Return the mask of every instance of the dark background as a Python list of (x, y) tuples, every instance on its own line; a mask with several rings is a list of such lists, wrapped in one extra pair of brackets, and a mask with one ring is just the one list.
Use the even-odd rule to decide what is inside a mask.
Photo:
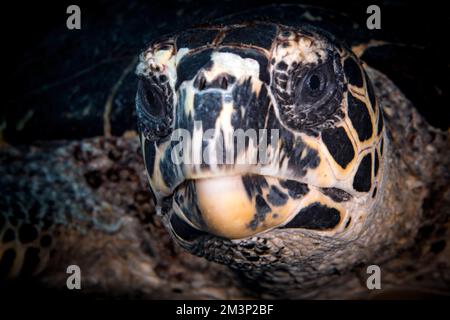
[[(2, 50), (4, 99), (0, 109), (0, 140), (9, 143), (29, 143), (41, 140), (76, 139), (104, 134), (103, 116), (106, 102), (116, 84), (118, 90), (113, 96), (110, 118), (113, 136), (135, 127), (134, 110), (134, 98), (136, 82), (133, 72), (123, 73), (147, 43), (158, 36), (229, 14), (281, 1), (185, 1), (76, 1), (11, 2), (2, 5)], [(446, 130), (450, 127), (448, 38), (449, 14), (442, 2), (415, 2), (389, 1), (301, 1), (301, 3), (326, 7), (348, 15), (364, 27), (367, 18), (366, 9), (369, 4), (378, 4), (381, 8), (382, 30), (369, 33), (370, 37), (387, 41), (393, 44), (372, 51), (363, 57), (366, 62), (387, 74), (415, 104), (431, 124)], [(81, 7), (81, 30), (70, 31), (66, 27), (66, 7), (74, 3)], [(123, 74), (122, 83), (117, 84)]]

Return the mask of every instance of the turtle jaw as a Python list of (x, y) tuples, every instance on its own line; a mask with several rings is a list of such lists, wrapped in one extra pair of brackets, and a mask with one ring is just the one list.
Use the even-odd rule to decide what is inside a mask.
[[(172, 197), (171, 212), (166, 215), (170, 221), (169, 226), (173, 233), (182, 241), (192, 237), (196, 234), (206, 233), (223, 238), (234, 240), (240, 240), (278, 228), (293, 228), (334, 231), (334, 227), (339, 224), (346, 210), (326, 196), (322, 188), (317, 187), (296, 181), (261, 175), (241, 175), (234, 175), (195, 179), (187, 180), (176, 189)], [(183, 231), (178, 227), (184, 224)], [(188, 228), (192, 232), (185, 232)]]
[[(175, 192), (173, 199), (173, 214), (195, 229), (228, 239), (243, 239), (265, 231), (270, 230), (287, 222), (292, 215), (298, 210), (299, 202), (291, 199), (287, 196), (283, 199), (271, 199), (275, 196), (271, 194), (267, 184), (276, 185), (278, 178), (259, 176), (248, 177), (240, 175), (227, 176), (189, 180)], [(269, 202), (268, 198), (278, 202), (278, 207)], [(260, 193), (254, 194), (249, 188), (259, 189)], [(248, 183), (250, 179), (254, 179), (252, 187)], [(258, 181), (263, 185), (257, 185)], [(195, 189), (195, 193), (189, 192)], [(178, 226), (182, 222), (178, 221)]]

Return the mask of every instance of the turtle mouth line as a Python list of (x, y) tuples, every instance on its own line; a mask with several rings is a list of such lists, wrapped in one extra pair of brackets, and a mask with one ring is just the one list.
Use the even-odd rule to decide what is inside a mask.
[(340, 224), (346, 212), (344, 208), (340, 203), (351, 200), (352, 195), (339, 188), (323, 188), (293, 180), (276, 178), (271, 176), (255, 175), (233, 175), (208, 178), (189, 179), (179, 186), (172, 197), (172, 206), (173, 212), (171, 219), (172, 229), (178, 234), (184, 234), (183, 239), (189, 239), (208, 234), (232, 240), (239, 240), (276, 229), (307, 229), (321, 231), (330, 231)]

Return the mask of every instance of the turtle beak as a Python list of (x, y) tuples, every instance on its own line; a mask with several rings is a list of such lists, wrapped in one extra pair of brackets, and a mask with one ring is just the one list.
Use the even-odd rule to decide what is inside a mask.
[(229, 176), (192, 180), (178, 189), (174, 197), (175, 207), (174, 213), (195, 228), (215, 235), (230, 239), (239, 239), (248, 237), (261, 232), (267, 231), (284, 224), (291, 219), (303, 204), (302, 198), (293, 199), (283, 192), (279, 179), (257, 175), (233, 175)]
[[(255, 197), (249, 196), (244, 185), (242, 176), (227, 177), (207, 179), (201, 179), (196, 181), (196, 185), (198, 204), (204, 220), (211, 233), (231, 239), (236, 239), (248, 237), (261, 232), (269, 230), (282, 224), (288, 220), (296, 211), (300, 203), (293, 201), (286, 201), (285, 205), (276, 207), (267, 200), (269, 190)], [(278, 180), (274, 178), (264, 178), (270, 180)], [(275, 183), (275, 181), (269, 181), (269, 183)]]

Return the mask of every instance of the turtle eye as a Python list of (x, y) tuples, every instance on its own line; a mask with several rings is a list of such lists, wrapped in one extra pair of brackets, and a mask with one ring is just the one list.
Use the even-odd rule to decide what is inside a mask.
[(329, 61), (308, 70), (298, 75), (295, 84), (295, 99), (297, 106), (301, 109), (308, 109), (314, 106), (319, 107), (326, 103), (334, 94), (337, 86), (332, 61)]
[(136, 100), (136, 110), (138, 121), (138, 127), (143, 134), (150, 140), (155, 140), (167, 136), (171, 130), (170, 128), (172, 119), (171, 110), (171, 90), (164, 83), (156, 82), (153, 76), (152, 78), (143, 78), (139, 79)]
[(147, 79), (140, 79), (138, 85), (136, 101), (137, 107), (138, 108), (149, 115), (157, 118), (165, 115), (165, 107), (164, 103), (163, 94), (160, 88), (156, 84), (151, 81)]
[(305, 82), (306, 82), (306, 87), (305, 89), (309, 91), (308, 93), (312, 96), (320, 96), (320, 95), (323, 91), (326, 85), (326, 79), (323, 74), (324, 73), (319, 73), (315, 72), (308, 76), (308, 77)]

